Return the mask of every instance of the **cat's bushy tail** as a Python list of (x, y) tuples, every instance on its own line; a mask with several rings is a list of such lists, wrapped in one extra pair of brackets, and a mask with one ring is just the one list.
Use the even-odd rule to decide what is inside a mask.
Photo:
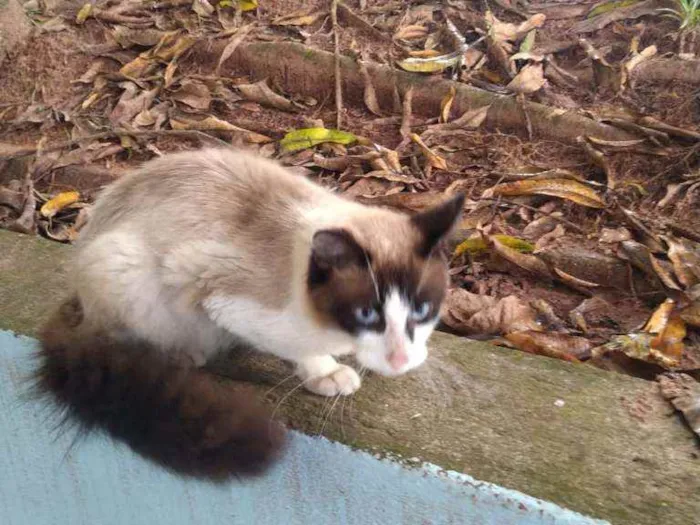
[(79, 300), (75, 298), (64, 303), (44, 328), (40, 337), (39, 364), (34, 380), (35, 394), (52, 399), (63, 417), (62, 424), (76, 425), (81, 432), (100, 430), (128, 445), (139, 454), (179, 474), (224, 481), (232, 476), (261, 473), (280, 453), (285, 441), (283, 427), (270, 421), (269, 413), (248, 394), (232, 389), (204, 370), (177, 363), (147, 344), (119, 342), (94, 332), (87, 333)]

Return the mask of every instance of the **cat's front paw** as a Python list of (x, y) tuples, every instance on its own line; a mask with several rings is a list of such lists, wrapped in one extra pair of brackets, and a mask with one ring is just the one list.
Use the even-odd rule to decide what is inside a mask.
[(308, 378), (305, 382), (305, 387), (310, 391), (317, 394), (325, 396), (350, 395), (359, 389), (361, 385), (361, 381), (360, 377), (352, 367), (343, 364), (339, 364), (337, 369), (330, 373), (324, 376)]

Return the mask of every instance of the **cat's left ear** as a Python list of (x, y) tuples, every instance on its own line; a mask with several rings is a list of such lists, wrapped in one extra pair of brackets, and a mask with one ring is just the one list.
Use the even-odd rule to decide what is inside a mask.
[(465, 200), (465, 193), (460, 193), (445, 202), (437, 206), (417, 214), (411, 217), (411, 221), (417, 228), (420, 232), (422, 236), (422, 241), (419, 247), (420, 254), (424, 256), (428, 256), (438, 243), (450, 232), (461, 216)]

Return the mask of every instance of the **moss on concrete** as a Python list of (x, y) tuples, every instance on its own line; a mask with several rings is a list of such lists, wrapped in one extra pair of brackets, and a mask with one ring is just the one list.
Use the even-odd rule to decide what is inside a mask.
[[(571, 364), (494, 347), (436, 333), (429, 363), (414, 373), (398, 379), (369, 377), (357, 395), (338, 401), (331, 412), (333, 402), (297, 390), (286, 396), (298, 383), (293, 379), (282, 382), (292, 372), (283, 362), (241, 350), (211, 364), (219, 373), (249, 382), (272, 403), (280, 405), (275, 414), (309, 434), (319, 433), (368, 451), (414, 457), (514, 489), (617, 524), (644, 525), (686, 525), (696, 523), (700, 512), (700, 464), (698, 443), (657, 392), (655, 384), (582, 365)], [(71, 249), (46, 241), (0, 231), (0, 326), (32, 335), (49, 307), (65, 294), (61, 267)]]

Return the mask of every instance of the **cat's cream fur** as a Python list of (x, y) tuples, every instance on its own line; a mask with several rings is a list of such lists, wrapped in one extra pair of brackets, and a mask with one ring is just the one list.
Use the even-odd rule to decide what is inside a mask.
[[(74, 286), (85, 311), (86, 321), (109, 327), (118, 336), (140, 338), (167, 352), (177, 352), (202, 365), (216, 352), (235, 343), (236, 338), (242, 338), (258, 348), (295, 363), (309, 390), (325, 395), (348, 394), (360, 387), (360, 378), (352, 368), (336, 363), (333, 357), (357, 352), (358, 338), (325, 321), (310, 304), (306, 281), (312, 237), (319, 229), (340, 228), (350, 232), (365, 249), (387, 259), (400, 259), (416, 243), (416, 233), (405, 214), (350, 202), (267, 160), (246, 153), (217, 149), (168, 155), (117, 181), (101, 195), (81, 236), (75, 265)], [(408, 360), (397, 370), (386, 363), (379, 340), (365, 342), (376, 348), (365, 360), (374, 369), (392, 376), (419, 365), (427, 355), (425, 344), (434, 326), (433, 322), (421, 329), (407, 350)]]

